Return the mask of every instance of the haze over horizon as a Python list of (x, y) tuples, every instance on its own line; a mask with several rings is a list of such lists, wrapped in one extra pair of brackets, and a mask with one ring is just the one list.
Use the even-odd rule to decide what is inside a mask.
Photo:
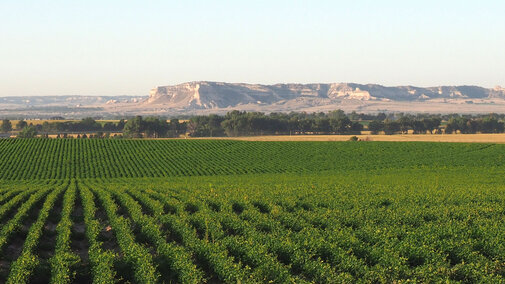
[(447, 85), (476, 85), (491, 88), (497, 85), (505, 86), (505, 36), (505, 18), (501, 15), (505, 8), (505, 2), (499, 1), (385, 1), (279, 1), (198, 1), (100, 1), (94, 0), (83, 2), (51, 1), (7, 1), (0, 2), (0, 61), (0, 96), (67, 95), (145, 95), (155, 86), (172, 85), (190, 81), (210, 81), (265, 84), (286, 83), (333, 83), (344, 82), (380, 84), (390, 86), (410, 85), (424, 87)]

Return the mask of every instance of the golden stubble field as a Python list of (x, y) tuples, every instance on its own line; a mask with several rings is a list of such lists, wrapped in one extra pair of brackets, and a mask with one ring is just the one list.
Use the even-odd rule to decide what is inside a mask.
[[(347, 141), (353, 136), (357, 136), (360, 140), (367, 141), (391, 141), (406, 142), (410, 141), (429, 142), (451, 142), (474, 143), (505, 143), (505, 133), (500, 133), (498, 134), (418, 134), (374, 135), (295, 135), (291, 136), (287, 135), (280, 136), (260, 136), (238, 137), (232, 137), (210, 138), (210, 139), (229, 139), (249, 141)], [(201, 138), (204, 139), (209, 139), (209, 138)]]
[[(77, 122), (81, 120), (78, 120), (67, 119), (61, 120), (51, 120), (39, 119), (35, 119), (33, 120), (24, 120), (28, 123), (26, 124), (41, 125), (45, 122), (52, 123)], [(116, 123), (120, 121), (118, 120), (95, 120), (98, 122), (103, 124), (107, 122), (111, 122)], [(15, 128), (19, 120), (11, 120), (12, 126)]]

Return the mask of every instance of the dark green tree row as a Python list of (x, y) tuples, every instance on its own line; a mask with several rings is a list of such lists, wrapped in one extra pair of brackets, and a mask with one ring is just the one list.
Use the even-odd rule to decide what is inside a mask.
[(36, 132), (45, 133), (54, 133), (77, 132), (95, 132), (100, 131), (113, 132), (117, 131), (118, 132), (122, 132), (125, 125), (125, 119), (121, 120), (117, 123), (109, 122), (102, 124), (97, 122), (92, 118), (85, 118), (79, 121), (74, 121), (56, 122), (50, 123), (47, 121), (41, 124), (36, 125), (30, 124), (23, 120), (19, 120), (14, 129), (11, 122), (11, 121), (7, 119), (2, 120), (1, 131), (4, 132), (8, 132), (15, 130), (22, 131), (27, 128), (33, 128)]
[(212, 115), (206, 116), (197, 116), (190, 118), (187, 129), (190, 136), (196, 137), (219, 136), (244, 136), (255, 135), (278, 134), (348, 134), (359, 133), (363, 130), (363, 126), (360, 122), (353, 121), (340, 110), (334, 111), (327, 113), (315, 113), (311, 114), (303, 113), (276, 113), (266, 114), (259, 112), (235, 111), (227, 112), (225, 116)]
[(376, 120), (369, 122), (368, 129), (374, 134), (381, 132), (389, 135), (399, 133), (403, 134), (408, 133), (409, 130), (412, 130), (414, 134), (435, 133), (441, 133), (443, 132), (448, 134), (455, 133), (467, 134), (482, 133), (503, 133), (505, 130), (505, 126), (504, 122), (498, 120), (498, 118), (494, 114), (484, 117), (473, 117), (455, 116), (450, 118), (444, 128), (441, 127), (441, 118), (437, 117), (425, 118), (418, 118), (407, 116), (403, 116), (396, 120), (385, 119), (384, 121)]
[(501, 133), (505, 131), (503, 121), (505, 117), (499, 114), (479, 115), (466, 115), (452, 114), (448, 115), (432, 114), (419, 114), (415, 115), (399, 113), (391, 114), (379, 113), (375, 115), (369, 114), (358, 114), (354, 112), (346, 115), (342, 109), (325, 113), (309, 113), (299, 112), (266, 114), (259, 112), (232, 111), (223, 116), (215, 115), (190, 117), (187, 129), (190, 136), (197, 137), (230, 136), (270, 135), (303, 134), (359, 134), (363, 129), (364, 121), (369, 121), (368, 128), (373, 134), (384, 133), (389, 135), (398, 133), (405, 134), (411, 131), (415, 134), (436, 133), (485, 133)]
[(420, 119), (404, 116), (396, 120), (385, 119), (384, 121), (374, 120), (369, 123), (368, 128), (372, 134), (376, 134), (382, 131), (386, 134), (389, 135), (397, 133), (401, 133), (403, 134), (408, 133), (408, 131), (412, 129), (414, 134), (421, 134), (429, 132), (432, 133), (439, 133), (440, 131), (441, 119), (436, 117), (430, 118), (424, 118)]
[(459, 132), (465, 134), (471, 134), (479, 132), (482, 133), (501, 133), (505, 131), (505, 127), (504, 123), (499, 121), (496, 117), (490, 115), (489, 117), (474, 119), (469, 118), (465, 117), (454, 117), (449, 120), (445, 128), (445, 133), (452, 133)]
[(353, 121), (372, 121), (376, 120), (381, 121), (389, 120), (394, 121), (398, 120), (403, 117), (408, 117), (414, 120), (421, 120), (425, 118), (437, 118), (444, 122), (448, 121), (452, 118), (457, 118), (461, 117), (469, 119), (483, 119), (489, 116), (492, 116), (500, 121), (505, 121), (505, 113), (478, 114), (456, 114), (458, 113), (442, 114), (424, 113), (410, 114), (401, 112), (395, 113), (386, 113), (380, 112), (375, 114), (365, 113), (358, 113), (354, 111), (346, 115)]
[[(347, 114), (340, 110), (331, 111), (327, 113), (307, 113), (303, 112), (277, 113), (246, 112), (234, 110), (223, 116), (214, 114), (194, 116), (182, 122), (174, 118), (169, 121), (163, 118), (137, 116), (126, 121), (123, 119), (116, 123), (112, 122), (100, 123), (91, 118), (86, 118), (79, 121), (45, 122), (40, 125), (28, 125), (23, 119), (16, 124), (15, 129), (19, 131), (18, 137), (29, 138), (41, 134), (43, 138), (51, 134), (58, 134), (58, 137), (67, 137), (67, 133), (80, 133), (79, 138), (98, 137), (108, 137), (115, 132), (115, 136), (123, 134), (126, 138), (149, 138), (178, 137), (185, 134), (194, 137), (248, 136), (263, 135), (331, 134), (360, 134), (368, 120), (368, 128), (373, 134), (384, 133), (389, 135), (400, 133), (404, 134), (410, 131), (415, 134), (434, 133), (501, 133), (505, 131), (503, 115), (495, 114), (485, 115), (461, 115), (419, 114), (415, 115), (399, 113), (395, 114), (359, 114), (355, 112)], [(4, 119), (0, 128), (2, 132), (7, 133), (13, 130), (12, 122)]]
[(138, 116), (127, 121), (123, 119), (116, 123), (112, 122), (99, 123), (92, 118), (85, 118), (79, 121), (52, 122), (52, 123), (46, 121), (42, 124), (37, 125), (29, 124), (24, 120), (20, 120), (14, 129), (10, 120), (4, 119), (1, 124), (0, 131), (6, 133), (16, 130), (19, 131), (18, 138), (29, 138), (36, 137), (39, 133), (42, 137), (46, 137), (50, 134), (58, 134), (58, 137), (66, 138), (68, 133), (81, 133), (77, 138), (100, 137), (109, 137), (111, 133), (117, 132), (119, 133), (124, 132), (126, 137), (135, 138), (139, 138), (146, 137), (150, 138), (169, 137), (175, 137), (186, 132), (185, 123), (180, 123), (178, 119), (172, 119), (170, 123), (162, 119), (152, 117), (144, 118)]
[(9, 119), (4, 119), (3, 121), (2, 119), (2, 124), (0, 126), (0, 131), (4, 133), (6, 133), (12, 131), (13, 127), (12, 129), (12, 124)]
[(124, 127), (123, 131), (123, 135), (128, 138), (145, 138), (178, 137), (180, 134), (185, 133), (186, 129), (185, 123), (180, 123), (178, 119), (173, 119), (168, 122), (163, 119), (152, 117), (148, 117), (144, 119), (142, 116), (136, 116), (135, 118), (128, 120)]
[(36, 125), (36, 130), (40, 132), (51, 133), (77, 132), (101, 132), (99, 131), (108, 132), (121, 132), (125, 125), (125, 120), (123, 119), (116, 123), (111, 122), (107, 122), (102, 125), (101, 123), (97, 122), (92, 118), (87, 117), (79, 121), (70, 121), (50, 123), (46, 121), (41, 125)]
[[(16, 125), (15, 129), (20, 131), (20, 132), (17, 137), (24, 138), (32, 138), (36, 136), (37, 135), (37, 131), (33, 124), (29, 125), (28, 125), (26, 121), (22, 120), (20, 120)], [(11, 121), (7, 119), (3, 119), (0, 128), (0, 132), (4, 133), (8, 133), (14, 130)]]

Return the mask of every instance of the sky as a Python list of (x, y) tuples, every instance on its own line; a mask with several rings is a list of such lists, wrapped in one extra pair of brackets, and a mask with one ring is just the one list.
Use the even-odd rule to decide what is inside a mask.
[(270, 84), (277, 83), (322, 83), (337, 82), (376, 83), (390, 86), (403, 85), (427, 86), (456, 85), (505, 86), (505, 1), (425, 0), (400, 1), (386, 0), (325, 1), (269, 0), (162, 1), (152, 0), (135, 1), (97, 0), (76, 1), (18, 0), (0, 0), (0, 96), (77, 95), (147, 95), (152, 87), (195, 81), (214, 81)]

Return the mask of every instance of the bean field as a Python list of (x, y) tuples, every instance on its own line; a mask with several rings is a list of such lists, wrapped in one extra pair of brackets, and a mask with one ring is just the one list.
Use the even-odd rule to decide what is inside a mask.
[(457, 283), (504, 283), (505, 277), (505, 145), (446, 143), (350, 142), (256, 142), (217, 140), (16, 139), (0, 141), (0, 283), (344, 283), (440, 282)]

